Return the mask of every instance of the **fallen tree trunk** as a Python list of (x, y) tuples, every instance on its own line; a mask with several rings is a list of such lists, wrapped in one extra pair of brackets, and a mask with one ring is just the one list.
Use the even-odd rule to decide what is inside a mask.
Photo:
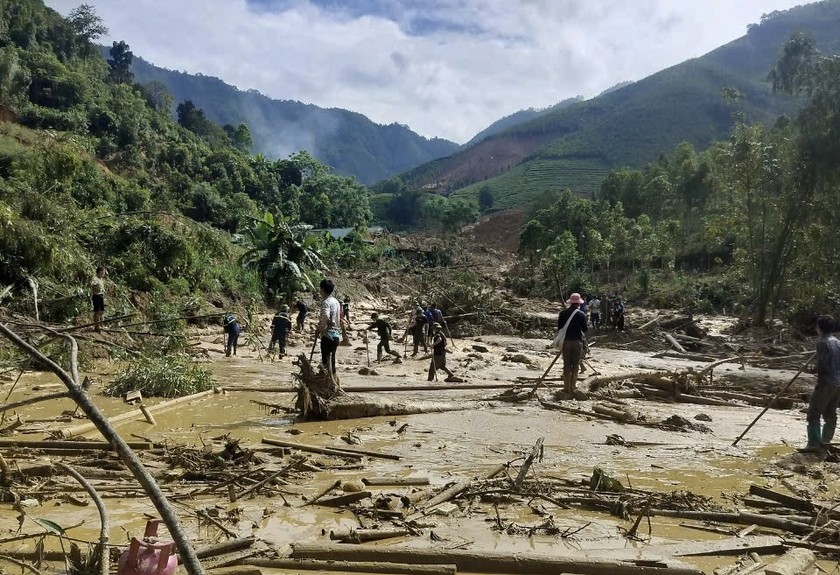
[(393, 460), (401, 460), (402, 456), (366, 450), (359, 450), (339, 447), (335, 448), (322, 447), (276, 439), (268, 438), (263, 438), (262, 443), (275, 446), (286, 447), (294, 449), (327, 455), (333, 455), (345, 457), (350, 457), (361, 458), (365, 456), (382, 459)]
[[(55, 440), (31, 441), (12, 439), (0, 439), (0, 448), (6, 448), (23, 447), (33, 449), (69, 450), (78, 451), (109, 450), (113, 450), (112, 444), (106, 442), (86, 441), (63, 441)], [(146, 442), (126, 442), (126, 445), (135, 450), (149, 450), (154, 448), (153, 444)]]
[(374, 562), (362, 562), (327, 560), (285, 559), (247, 559), (240, 564), (267, 568), (293, 571), (300, 570), (327, 572), (342, 572), (399, 575), (455, 575), (458, 571), (454, 564), (447, 565), (441, 564), (427, 564), (423, 565), (400, 563)]
[(602, 560), (587, 558), (491, 551), (471, 551), (456, 549), (422, 549), (390, 546), (382, 547), (306, 544), (293, 544), (292, 558), (304, 559), (379, 562), (386, 561), (398, 563), (421, 564), (454, 564), (459, 572), (465, 572), (520, 575), (543, 575), (553, 573), (571, 573), (585, 575), (704, 575), (701, 570), (691, 567), (670, 565), (666, 563), (648, 560), (638, 562)]
[(300, 373), (294, 375), (298, 382), (296, 408), (302, 419), (323, 420), (337, 420), (384, 416), (397, 416), (462, 410), (470, 408), (463, 402), (457, 403), (423, 402), (396, 402), (386, 397), (350, 395), (345, 392), (328, 372), (324, 372), (321, 365), (316, 373), (306, 356), (302, 354), (297, 358), (297, 364), (300, 368)]

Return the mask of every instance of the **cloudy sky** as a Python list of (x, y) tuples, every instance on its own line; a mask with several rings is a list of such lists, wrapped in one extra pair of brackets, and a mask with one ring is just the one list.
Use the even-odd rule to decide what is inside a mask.
[(48, 5), (65, 14), (83, 1), (94, 6), (111, 30), (105, 41), (124, 39), (136, 54), (159, 66), (218, 77), (243, 89), (254, 88), (269, 96), (359, 111), (379, 123), (400, 122), (424, 135), (445, 137), (461, 143), (500, 117), (523, 108), (544, 107), (576, 94), (590, 97), (621, 81), (637, 80), (670, 65), (703, 54), (744, 34), (747, 24), (758, 21), (762, 13), (806, 3), (799, 0), (151, 0), (45, 0)]

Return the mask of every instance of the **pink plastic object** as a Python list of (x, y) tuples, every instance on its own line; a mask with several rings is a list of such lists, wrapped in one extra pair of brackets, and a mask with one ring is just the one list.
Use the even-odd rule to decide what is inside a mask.
[(177, 568), (177, 560), (174, 542), (159, 542), (153, 543), (148, 541), (150, 537), (155, 537), (161, 520), (155, 520), (147, 522), (143, 541), (132, 538), (129, 548), (120, 555), (118, 570), (118, 575), (174, 575)]

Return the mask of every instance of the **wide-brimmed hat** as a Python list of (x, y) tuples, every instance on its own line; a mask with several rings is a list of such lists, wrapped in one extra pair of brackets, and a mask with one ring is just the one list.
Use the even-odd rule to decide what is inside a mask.
[(579, 293), (572, 293), (567, 302), (567, 304), (580, 304), (585, 302)]
[(432, 324), (432, 328), (435, 329), (442, 329), (442, 327), (440, 323), (435, 322)]
[(283, 304), (279, 306), (279, 311), (282, 312), (288, 312), (289, 310), (289, 306), (285, 304)]

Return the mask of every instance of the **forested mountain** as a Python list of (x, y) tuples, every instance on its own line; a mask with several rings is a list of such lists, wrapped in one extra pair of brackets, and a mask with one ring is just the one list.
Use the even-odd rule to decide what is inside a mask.
[(423, 188), (475, 199), (480, 189), (491, 189), (496, 208), (520, 206), (545, 191), (568, 188), (581, 195), (592, 196), (609, 170), (622, 165), (638, 167), (657, 159), (660, 153), (685, 140), (700, 149), (727, 134), (737, 114), (749, 121), (772, 122), (779, 114), (795, 111), (796, 101), (772, 94), (767, 75), (783, 44), (792, 32), (802, 30), (810, 32), (821, 50), (830, 53), (837, 52), (840, 45), (840, 0), (825, 1), (763, 16), (759, 24), (750, 26), (746, 35), (706, 55), (669, 68), (642, 80), (592, 99), (550, 112), (486, 138), (477, 144), (409, 171), (401, 176), (403, 183), (410, 189)]
[(65, 319), (86, 305), (86, 287), (96, 266), (107, 266), (116, 287), (115, 314), (134, 312), (133, 303), (142, 291), (158, 305), (158, 309), (180, 311), (205, 297), (234, 299), (260, 296), (260, 276), (285, 296), (299, 287), (286, 277), (300, 275), (300, 262), (311, 245), (303, 224), (316, 227), (362, 227), (371, 219), (367, 189), (353, 178), (336, 175), (306, 152), (277, 160), (247, 154), (248, 130), (242, 125), (228, 130), (208, 120), (200, 108), (181, 106), (178, 124), (170, 116), (171, 101), (164, 92), (134, 82), (129, 46), (116, 42), (106, 63), (94, 41), (105, 32), (103, 22), (84, 4), (65, 19), (38, 0), (0, 0), (0, 298), (32, 288), (41, 294), (43, 318)]
[(470, 141), (465, 144), (465, 148), (480, 142), (490, 136), (497, 134), (515, 126), (527, 122), (578, 102), (583, 101), (583, 97), (579, 96), (578, 97), (566, 99), (552, 106), (541, 109), (532, 108), (520, 110), (496, 121), (473, 137)]
[(253, 137), (253, 151), (274, 159), (283, 158), (297, 151), (306, 150), (340, 174), (355, 176), (364, 183), (371, 183), (453, 152), (459, 147), (455, 143), (439, 138), (428, 139), (399, 124), (380, 125), (357, 113), (338, 108), (328, 109), (295, 101), (272, 99), (253, 90), (242, 91), (215, 77), (172, 71), (157, 67), (139, 58), (135, 58), (133, 68), (136, 80), (141, 83), (160, 82), (173, 94), (175, 103), (190, 100), (211, 120), (221, 125), (247, 123)]

